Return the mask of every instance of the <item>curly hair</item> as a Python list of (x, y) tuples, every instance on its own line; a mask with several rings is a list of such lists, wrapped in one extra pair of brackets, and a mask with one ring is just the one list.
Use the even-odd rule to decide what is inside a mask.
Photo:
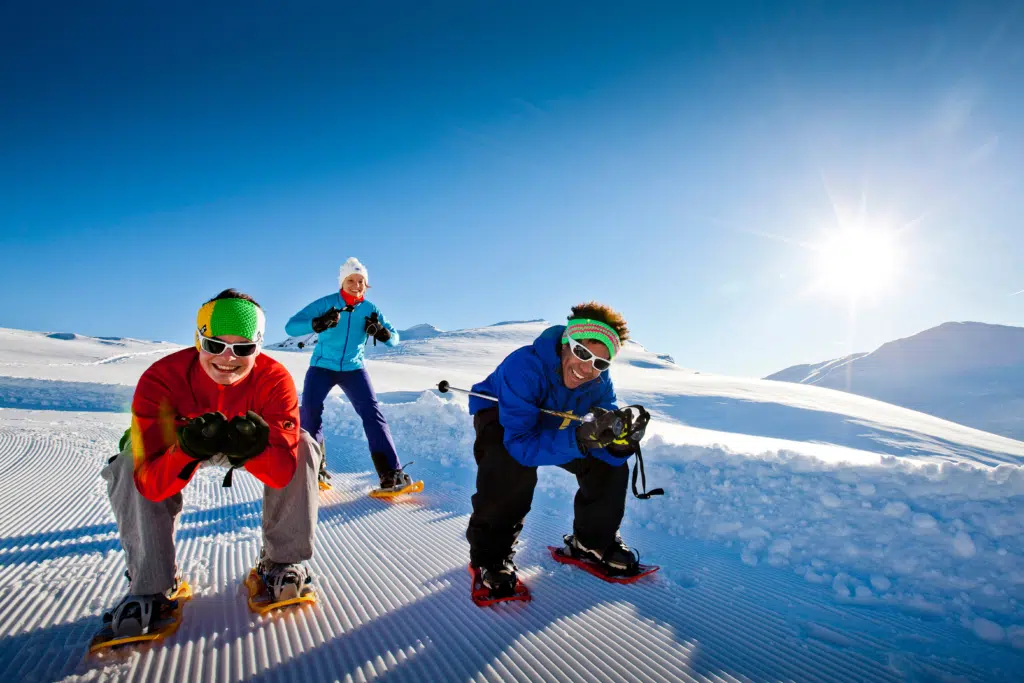
[(230, 288), (223, 291), (205, 303), (209, 303), (213, 301), (224, 299), (233, 298), (245, 300), (252, 303), (262, 310), (262, 307), (249, 295), (232, 288)]
[(623, 343), (629, 338), (629, 331), (625, 320), (621, 314), (610, 307), (595, 301), (575, 305), (571, 309), (572, 313), (567, 319), (580, 318), (587, 318), (605, 323), (614, 329)]

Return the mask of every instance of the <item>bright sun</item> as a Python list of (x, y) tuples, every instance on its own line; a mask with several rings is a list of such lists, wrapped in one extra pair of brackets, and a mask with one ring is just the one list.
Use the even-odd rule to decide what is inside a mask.
[(835, 233), (818, 250), (819, 265), (823, 283), (830, 292), (855, 297), (883, 292), (892, 284), (899, 265), (898, 251), (892, 239), (883, 233), (847, 228)]

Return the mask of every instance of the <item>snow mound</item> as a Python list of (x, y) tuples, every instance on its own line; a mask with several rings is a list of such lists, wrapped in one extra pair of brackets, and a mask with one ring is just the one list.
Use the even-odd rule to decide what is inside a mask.
[(440, 335), (445, 332), (432, 325), (423, 323), (403, 330), (399, 330), (400, 339), (403, 341), (410, 341), (424, 339), (429, 339)]

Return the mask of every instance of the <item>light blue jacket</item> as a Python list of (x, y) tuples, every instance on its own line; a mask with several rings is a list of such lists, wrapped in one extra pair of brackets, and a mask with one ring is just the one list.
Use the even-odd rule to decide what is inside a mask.
[(399, 334), (373, 303), (365, 300), (359, 303), (350, 311), (345, 310), (347, 305), (338, 291), (312, 302), (292, 317), (286, 324), (286, 333), (290, 336), (300, 336), (312, 333), (312, 320), (334, 307), (341, 311), (338, 324), (320, 333), (313, 351), (310, 365), (336, 371), (350, 371), (364, 368), (364, 345), (370, 337), (365, 333), (366, 318), (376, 312), (380, 323), (390, 331), (391, 336), (386, 345), (395, 347), (399, 342)]
[[(498, 398), (499, 420), (504, 429), (504, 445), (511, 456), (523, 466), (560, 465), (585, 456), (576, 442), (576, 427), (580, 424), (540, 412), (540, 408), (583, 415), (598, 407), (613, 410), (617, 408), (614, 388), (607, 371), (573, 390), (566, 388), (561, 376), (560, 346), (565, 327), (560, 325), (546, 329), (531, 345), (522, 347), (512, 353), (484, 380), (474, 385), (471, 390)], [(589, 450), (588, 455), (612, 465), (620, 465), (628, 461), (601, 448)], [(495, 406), (494, 402), (472, 396), (468, 399), (470, 414)]]

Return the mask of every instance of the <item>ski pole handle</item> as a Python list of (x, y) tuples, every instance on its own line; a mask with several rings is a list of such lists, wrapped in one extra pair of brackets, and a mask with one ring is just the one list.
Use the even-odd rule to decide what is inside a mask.
[[(497, 398), (489, 395), (476, 392), (451, 386), (447, 380), (442, 380), (438, 385), (438, 389), (442, 394), (451, 391), (462, 393), (491, 401), (498, 402)], [(572, 413), (556, 411), (540, 408), (540, 412), (567, 419), (583, 422), (590, 422), (594, 419), (592, 414), (588, 414), (584, 416), (576, 415)]]

